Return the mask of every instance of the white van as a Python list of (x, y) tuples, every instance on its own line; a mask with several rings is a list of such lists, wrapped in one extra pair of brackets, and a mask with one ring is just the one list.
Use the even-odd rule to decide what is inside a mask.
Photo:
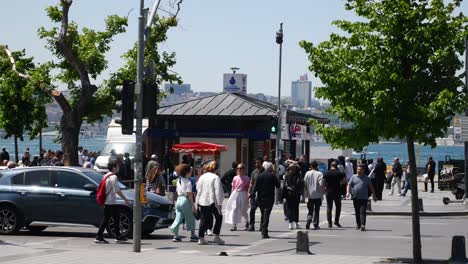
[[(103, 174), (108, 172), (107, 165), (110, 155), (111, 151), (115, 150), (116, 154), (123, 154), (127, 152), (130, 154), (130, 160), (135, 156), (136, 148), (136, 137), (134, 132), (132, 135), (123, 135), (121, 132), (121, 125), (116, 123), (114, 119), (112, 119), (108, 127), (106, 144), (102, 150), (100, 156), (97, 157), (94, 167), (95, 170)], [(148, 119), (143, 119), (143, 133), (148, 127)], [(134, 127), (137, 125), (134, 119)]]

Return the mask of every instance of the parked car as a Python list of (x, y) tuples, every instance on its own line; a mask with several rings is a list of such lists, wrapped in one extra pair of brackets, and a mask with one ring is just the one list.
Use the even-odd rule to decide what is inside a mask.
[[(38, 233), (50, 226), (63, 226), (84, 225), (99, 226), (103, 215), (103, 206), (98, 205), (96, 201), (96, 190), (103, 176), (94, 170), (75, 167), (31, 167), (0, 171), (0, 234), (12, 234), (25, 227), (32, 232)], [(155, 194), (147, 193), (148, 204), (142, 205), (142, 235), (147, 235), (160, 228), (166, 228), (172, 224), (175, 215), (173, 203), (169, 199)], [(128, 206), (118, 197), (117, 202), (122, 208), (120, 218), (120, 225), (121, 233), (130, 237), (133, 233), (132, 214), (134, 191), (119, 183), (120, 188), (130, 202)], [(107, 229), (113, 236), (112, 227), (113, 221), (112, 218)]]

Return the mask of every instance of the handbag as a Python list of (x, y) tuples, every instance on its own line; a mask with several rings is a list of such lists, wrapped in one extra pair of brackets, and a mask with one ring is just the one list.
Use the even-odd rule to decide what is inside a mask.
[(197, 209), (193, 214), (196, 220), (200, 220), (201, 216), (199, 208), (197, 208)]

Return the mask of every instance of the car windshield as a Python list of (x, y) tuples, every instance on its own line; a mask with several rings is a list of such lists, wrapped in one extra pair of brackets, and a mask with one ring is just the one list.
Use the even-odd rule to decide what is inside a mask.
[(129, 156), (134, 156), (136, 151), (136, 147), (135, 143), (113, 142), (108, 142), (104, 147), (101, 153), (104, 154), (110, 155), (111, 151), (115, 149), (116, 154), (121, 154), (128, 153), (131, 155)]
[[(100, 183), (103, 177), (103, 175), (94, 171), (90, 171), (92, 170), (88, 171), (83, 171), (83, 175), (84, 174), (89, 177), (98, 184)], [(119, 182), (118, 185), (120, 189), (128, 189), (128, 187)]]

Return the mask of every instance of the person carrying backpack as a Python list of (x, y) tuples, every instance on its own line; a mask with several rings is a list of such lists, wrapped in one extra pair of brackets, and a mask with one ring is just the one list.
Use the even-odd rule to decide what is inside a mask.
[(100, 183), (96, 197), (98, 204), (104, 204), (104, 216), (99, 227), (99, 229), (96, 236), (95, 243), (103, 244), (108, 243), (103, 237), (103, 233), (105, 228), (109, 223), (111, 216), (114, 220), (114, 232), (116, 235), (116, 242), (119, 243), (127, 241), (125, 237), (120, 235), (120, 221), (119, 223), (120, 215), (120, 210), (119, 206), (116, 201), (118, 195), (124, 200), (126, 205), (128, 205), (129, 201), (121, 191), (118, 185), (118, 180), (116, 174), (120, 169), (118, 163), (117, 159), (110, 159), (107, 166), (109, 171), (103, 178)]

